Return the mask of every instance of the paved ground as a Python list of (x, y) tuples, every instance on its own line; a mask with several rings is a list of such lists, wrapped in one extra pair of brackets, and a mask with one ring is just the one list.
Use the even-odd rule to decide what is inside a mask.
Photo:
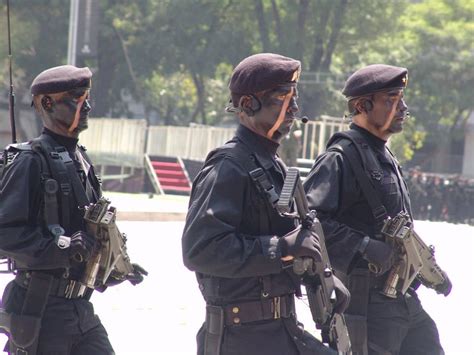
[[(132, 261), (139, 263), (151, 272), (149, 276), (141, 285), (133, 287), (127, 283), (108, 290), (103, 294), (95, 293), (92, 299), (96, 309), (108, 331), (117, 355), (154, 354), (166, 355), (183, 354), (190, 355), (195, 353), (195, 334), (204, 319), (204, 305), (193, 274), (182, 265), (180, 238), (183, 226), (183, 221), (153, 222), (147, 220), (157, 215), (161, 219), (166, 211), (177, 213), (174, 218), (179, 218), (186, 209), (186, 199), (181, 197), (156, 197), (150, 200), (145, 196), (133, 196), (114, 193), (111, 198), (115, 205), (124, 212), (136, 212), (131, 216), (134, 221), (123, 221), (119, 223), (120, 229), (128, 234), (128, 248)], [(474, 334), (474, 310), (472, 299), (474, 288), (472, 284), (474, 265), (472, 254), (474, 247), (474, 227), (431, 222), (416, 222), (418, 233), (428, 242), (436, 245), (438, 263), (449, 273), (454, 285), (451, 295), (446, 298), (426, 289), (419, 292), (425, 308), (437, 322), (446, 354), (474, 354), (474, 347), (471, 340)], [(297, 302), (299, 318), (304, 322), (308, 330), (312, 329), (309, 310), (302, 301)], [(0, 288), (10, 279), (12, 275), (0, 275)], [(148, 211), (145, 215), (139, 211)], [(1, 347), (4, 338), (0, 338)], [(136, 221), (141, 218), (146, 221)]]

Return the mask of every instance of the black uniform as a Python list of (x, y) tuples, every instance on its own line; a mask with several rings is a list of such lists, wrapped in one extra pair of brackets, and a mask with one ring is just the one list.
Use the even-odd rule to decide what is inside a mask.
[[(312, 354), (333, 353), (305, 331), (297, 321), (294, 309), (294, 294), (299, 291), (299, 282), (290, 268), (286, 269), (277, 246), (278, 237), (296, 228), (293, 221), (282, 217), (273, 209), (265, 196), (259, 192), (256, 184), (249, 175), (249, 171), (262, 167), (268, 181), (279, 195), (284, 181), (285, 173), (276, 154), (278, 144), (256, 134), (243, 126), (239, 126), (235, 138), (209, 154), (202, 169), (194, 181), (182, 242), (184, 263), (187, 267), (196, 272), (198, 283), (207, 304), (206, 321), (197, 336), (199, 354), (204, 354), (205, 343), (221, 343), (220, 354), (286, 354)], [(279, 301), (281, 315), (274, 312)]]
[[(414, 289), (410, 288), (406, 295), (391, 299), (380, 294), (379, 289), (384, 284), (387, 273), (379, 277), (369, 275), (366, 261), (361, 258), (358, 249), (364, 236), (374, 237), (379, 231), (371, 209), (346, 156), (342, 153), (329, 147), (346, 140), (347, 148), (352, 149), (358, 154), (355, 146), (345, 138), (336, 138), (337, 134), (328, 144), (328, 151), (317, 158), (316, 162), (304, 184), (310, 208), (317, 210), (319, 218), (323, 226), (328, 250), (333, 267), (342, 274), (349, 274), (351, 297), (351, 304), (346, 312), (348, 324), (352, 321), (351, 315), (367, 317), (368, 350), (370, 354), (405, 354), (443, 354), (436, 325), (422, 307)], [(352, 123), (351, 128), (359, 133), (364, 149), (372, 151), (377, 160), (380, 171), (372, 171), (369, 176), (375, 187), (381, 201), (385, 207), (388, 215), (392, 217), (403, 211), (410, 213), (410, 201), (407, 188), (398, 164), (386, 147), (385, 142)], [(362, 292), (364, 282), (368, 283), (369, 289), (366, 295)], [(357, 341), (351, 336), (353, 348), (357, 349)], [(351, 278), (357, 274), (359, 279)]]
[[(25, 309), (24, 301), (33, 271), (39, 275), (53, 275), (54, 278), (42, 319), (38, 344), (38, 354), (114, 354), (107, 335), (99, 319), (94, 313), (92, 303), (88, 300), (90, 296), (69, 299), (65, 297), (65, 292), (70, 280), (77, 280), (81, 277), (84, 265), (71, 264), (67, 249), (60, 249), (46, 225), (45, 210), (49, 205), (45, 203), (44, 181), (51, 171), (45, 171), (39, 153), (32, 151), (28, 144), (21, 149), (10, 148), (8, 156), (10, 160), (4, 169), (1, 182), (0, 205), (0, 251), (14, 260), (18, 271), (15, 280), (9, 283), (2, 298), (3, 306), (7, 312), (19, 314)], [(56, 147), (65, 148), (73, 161), (90, 203), (96, 202), (101, 194), (100, 185), (83, 150), (77, 146), (77, 139), (64, 137), (45, 129), (41, 139), (46, 139)], [(78, 209), (78, 203), (70, 185), (69, 198), (65, 200), (59, 199), (59, 219), (67, 237), (79, 230), (84, 231), (83, 210)], [(60, 186), (59, 195), (67, 186)], [(68, 222), (63, 221), (68, 214)]]

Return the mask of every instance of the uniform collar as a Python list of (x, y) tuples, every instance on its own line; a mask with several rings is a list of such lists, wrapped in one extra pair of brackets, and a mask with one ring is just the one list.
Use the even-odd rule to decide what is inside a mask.
[(279, 144), (257, 134), (246, 127), (242, 125), (239, 125), (236, 134), (237, 138), (243, 142), (248, 148), (252, 152), (256, 155), (259, 162), (264, 168), (269, 169), (273, 164)]
[(374, 147), (380, 150), (384, 150), (386, 142), (378, 137), (374, 135), (367, 130), (353, 123), (350, 124), (350, 129), (356, 130), (357, 131), (363, 135)]
[(52, 131), (45, 127), (43, 129), (43, 133), (51, 137), (60, 145), (64, 146), (68, 151), (73, 152), (75, 151), (77, 146), (78, 140), (77, 138), (73, 138), (60, 135)]

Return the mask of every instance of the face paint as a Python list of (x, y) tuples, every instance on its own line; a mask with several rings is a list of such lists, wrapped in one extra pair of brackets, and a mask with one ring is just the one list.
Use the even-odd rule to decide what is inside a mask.
[(292, 87), (291, 87), (289, 92), (285, 95), (284, 99), (280, 112), (276, 121), (272, 128), (267, 132), (267, 138), (269, 139), (273, 139), (274, 137), (275, 132), (279, 129), (283, 122), (285, 118), (291, 98), (293, 97), (294, 88)]
[(367, 112), (367, 128), (376, 135), (386, 141), (390, 135), (402, 131), (404, 122), (406, 118), (407, 107), (403, 98), (403, 90), (397, 90), (397, 91), (377, 93), (373, 95), (373, 109)]
[(77, 136), (82, 131), (87, 128), (87, 122), (88, 114), (90, 110), (90, 106), (87, 100), (89, 92), (89, 90), (82, 88), (59, 94), (52, 94), (51, 96), (54, 102), (51, 111), (47, 114), (48, 116), (49, 128), (58, 133), (67, 136)]

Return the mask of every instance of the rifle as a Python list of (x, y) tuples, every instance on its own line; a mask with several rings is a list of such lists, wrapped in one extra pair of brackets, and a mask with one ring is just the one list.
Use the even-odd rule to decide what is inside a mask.
[(391, 244), (396, 249), (397, 260), (390, 272), (384, 287), (381, 293), (392, 298), (396, 298), (398, 292), (404, 295), (414, 280), (418, 279), (423, 285), (447, 296), (451, 290), (442, 287), (447, 281), (447, 274), (437, 265), (434, 255), (434, 246), (427, 246), (414, 230), (409, 214), (401, 212), (393, 218), (387, 218), (381, 231), (387, 243)]
[[(278, 211), (283, 217), (295, 218), (299, 220), (303, 228), (314, 229), (320, 238), (322, 261), (315, 261), (311, 258), (296, 258), (293, 263), (293, 271), (298, 275), (302, 275), (302, 282), (305, 287), (312, 316), (317, 329), (321, 330), (322, 341), (341, 354), (351, 354), (351, 346), (348, 332), (344, 316), (333, 311), (333, 305), (336, 300), (333, 273), (326, 247), (324, 235), (320, 222), (316, 217), (316, 212), (309, 210), (303, 186), (297, 168), (289, 168), (286, 177), (279, 199), (276, 205)], [(296, 206), (296, 212), (292, 212), (293, 201)]]
[[(84, 218), (86, 222), (86, 229), (87, 233), (95, 237), (97, 241), (96, 247), (86, 265), (83, 277), (68, 290), (66, 296), (74, 294), (83, 295), (88, 288), (102, 290), (106, 285), (107, 281), (110, 277), (114, 279), (115, 283), (119, 283), (128, 279), (135, 271), (134, 265), (131, 264), (127, 251), (126, 244), (126, 235), (120, 232), (116, 224), (116, 209), (110, 206), (110, 201), (102, 197), (97, 202), (86, 207)], [(146, 271), (140, 268), (140, 272), (147, 275)]]

